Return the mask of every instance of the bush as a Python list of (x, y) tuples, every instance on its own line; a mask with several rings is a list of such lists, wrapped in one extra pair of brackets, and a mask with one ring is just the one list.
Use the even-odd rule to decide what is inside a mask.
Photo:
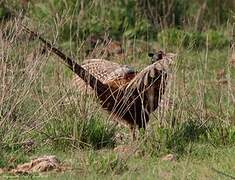
[(95, 2), (90, 0), (85, 3), (82, 1), (75, 1), (75, 0), (67, 2), (63, 1), (54, 1), (52, 0), (47, 2), (40, 2), (34, 3), (34, 6), (30, 10), (30, 16), (34, 18), (37, 22), (42, 20), (49, 24), (51, 29), (52, 24), (60, 33), (60, 39), (64, 41), (72, 40), (73, 41), (86, 39), (90, 34), (100, 35), (109, 34), (112, 38), (116, 39), (120, 39), (123, 35), (128, 38), (139, 37), (145, 37), (150, 30), (151, 32), (151, 27), (149, 21), (140, 14), (137, 7), (136, 3), (132, 0), (126, 1), (101, 1)]

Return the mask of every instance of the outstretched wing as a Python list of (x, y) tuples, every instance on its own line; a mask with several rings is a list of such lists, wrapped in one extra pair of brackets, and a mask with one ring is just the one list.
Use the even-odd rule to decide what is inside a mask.
[[(84, 62), (82, 66), (85, 69), (91, 74), (98, 79), (104, 84), (106, 84), (112, 87), (113, 88), (118, 88), (130, 82), (134, 77), (136, 73), (133, 68), (129, 67), (130, 66), (123, 65), (102, 59), (90, 59), (85, 61)], [(88, 94), (92, 93), (92, 88), (88, 85), (80, 78), (77, 75), (73, 80), (75, 86), (78, 87), (81, 92), (87, 92)]]

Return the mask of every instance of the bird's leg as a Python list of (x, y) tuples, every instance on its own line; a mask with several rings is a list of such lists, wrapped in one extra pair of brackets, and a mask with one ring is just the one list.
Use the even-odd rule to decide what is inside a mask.
[(136, 141), (136, 127), (134, 126), (130, 126), (130, 129), (132, 138), (132, 142)]

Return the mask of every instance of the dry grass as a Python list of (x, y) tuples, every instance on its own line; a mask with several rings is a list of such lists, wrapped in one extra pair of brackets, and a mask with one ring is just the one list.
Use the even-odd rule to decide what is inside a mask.
[[(48, 52), (43, 53), (40, 43), (36, 40), (30, 39), (19, 27), (20, 20), (15, 20), (1, 25), (0, 44), (0, 79), (1, 83), (0, 90), (0, 141), (1, 153), (3, 158), (0, 162), (1, 167), (15, 166), (33, 155), (48, 152), (58, 153), (63, 158), (74, 158), (68, 153), (61, 153), (65, 150), (76, 156), (85, 156), (71, 161), (76, 166), (80, 166), (77, 171), (64, 175), (65, 177), (80, 174), (84, 174), (91, 177), (97, 175), (111, 175), (116, 176), (121, 175), (125, 178), (136, 177), (136, 173), (144, 176), (148, 174), (151, 179), (156, 173), (160, 177), (164, 176), (168, 179), (180, 177), (189, 178), (191, 172), (195, 178), (201, 173), (207, 178), (205, 171), (210, 171), (209, 177), (217, 177), (216, 172), (207, 166), (207, 161), (214, 166), (218, 161), (225, 165), (229, 162), (228, 156), (233, 156), (233, 151), (235, 139), (235, 112), (234, 95), (235, 79), (234, 68), (230, 62), (231, 50), (227, 48), (219, 50), (209, 48), (210, 42), (207, 37), (206, 49), (200, 50), (186, 49), (182, 44), (172, 47), (167, 44), (163, 44), (164, 48), (169, 51), (173, 48), (178, 54), (178, 60), (172, 72), (172, 79), (166, 95), (166, 101), (169, 105), (163, 107), (154, 113), (148, 126), (146, 133), (139, 132), (139, 140), (132, 147), (136, 151), (122, 158), (112, 151), (113, 147), (119, 146), (119, 142), (115, 139), (115, 135), (121, 133), (124, 137), (121, 143), (129, 144), (129, 139), (125, 135), (127, 130), (116, 126), (109, 121), (110, 117), (106, 113), (102, 112), (100, 106), (94, 103), (95, 97), (83, 95), (72, 85), (72, 78), (73, 74)], [(127, 58), (121, 63), (135, 64), (137, 69), (148, 64), (147, 54), (136, 52), (135, 43), (127, 43), (126, 49), (131, 48), (133, 53), (127, 53)], [(168, 153), (174, 153), (177, 157), (176, 165), (160, 162), (158, 157)], [(77, 57), (70, 48), (65, 50), (81, 61), (86, 54), (81, 42), (81, 53)], [(230, 173), (234, 163), (230, 163), (225, 170)], [(54, 34), (59, 37), (59, 32), (53, 32), (46, 35), (50, 37)], [(222, 154), (225, 160), (214, 157)], [(148, 42), (154, 48), (158, 47), (153, 43)], [(50, 38), (57, 44), (56, 38)], [(217, 151), (215, 147), (220, 147), (221, 151)], [(206, 153), (214, 156), (210, 159)], [(183, 174), (176, 172), (183, 169)], [(200, 160), (201, 168), (196, 162)], [(104, 149), (110, 149), (105, 152), (100, 152)], [(12, 156), (16, 159), (11, 163)], [(229, 28), (224, 30), (229, 33)], [(43, 32), (43, 26), (39, 30)], [(218, 166), (219, 170), (224, 167)], [(210, 148), (207, 152), (206, 146)]]

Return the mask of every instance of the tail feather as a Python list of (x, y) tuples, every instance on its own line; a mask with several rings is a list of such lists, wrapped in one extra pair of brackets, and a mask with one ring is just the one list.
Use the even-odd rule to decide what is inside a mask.
[(74, 60), (67, 56), (63, 53), (57, 48), (53, 46), (53, 45), (43, 38), (36, 32), (33, 31), (26, 27), (27, 26), (22, 25), (23, 29), (24, 30), (35, 37), (36, 37), (46, 45), (46, 47), (62, 59), (65, 63), (68, 68), (69, 68), (94, 89), (98, 95), (101, 94), (108, 89), (107, 85), (104, 84), (98, 79), (92, 75), (86, 70), (74, 61)]

